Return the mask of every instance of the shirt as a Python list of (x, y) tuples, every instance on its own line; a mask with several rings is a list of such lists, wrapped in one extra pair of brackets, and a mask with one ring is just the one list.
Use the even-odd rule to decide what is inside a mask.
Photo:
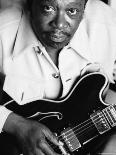
[[(5, 81), (3, 86), (3, 90), (15, 100), (19, 104), (25, 104), (32, 101), (41, 99), (46, 98), (54, 99), (58, 97), (60, 92), (60, 88), (63, 87), (62, 97), (66, 95), (69, 91), (75, 80), (80, 74), (82, 70), (87, 64), (92, 63), (92, 64), (97, 63), (101, 66), (111, 82), (113, 82), (113, 76), (114, 62), (116, 58), (116, 13), (108, 6), (102, 2), (97, 0), (88, 0), (87, 4), (85, 9), (83, 18), (78, 28), (73, 37), (68, 45), (63, 48), (59, 55), (58, 63), (58, 67), (54, 64), (50, 57), (43, 46), (40, 42), (36, 37), (31, 27), (28, 16), (21, 8), (15, 7), (4, 10), (0, 15), (0, 70), (5, 76)], [(2, 106), (0, 108), (0, 128), (2, 132), (2, 130), (4, 123), (11, 111)]]

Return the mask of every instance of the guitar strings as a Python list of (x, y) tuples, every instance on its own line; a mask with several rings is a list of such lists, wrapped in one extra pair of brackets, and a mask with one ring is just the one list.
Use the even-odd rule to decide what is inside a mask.
[[(95, 126), (92, 121), (91, 118), (68, 130), (68, 131), (65, 132), (66, 135), (68, 132), (71, 132), (73, 130), (73, 131), (75, 130), (76, 132), (77, 130), (81, 130), (84, 127), (90, 124), (91, 122)], [(94, 119), (96, 117), (96, 115), (92, 117), (94, 119), (94, 121), (97, 121), (100, 118)], [(63, 135), (62, 134), (60, 136), (58, 136), (58, 138), (62, 137)], [(82, 126), (79, 128), (79, 126)], [(69, 134), (70, 135), (70, 133)], [(85, 123), (86, 123), (86, 124)], [(77, 128), (78, 128), (78, 129)], [(76, 129), (77, 129), (77, 130)]]
[[(74, 134), (75, 133), (75, 135), (72, 136), (71, 137), (72, 133), (70, 133), (70, 134), (66, 135), (68, 137), (68, 136), (71, 136), (70, 138), (67, 138), (67, 141), (73, 138), (73, 137), (75, 137), (75, 135), (78, 135), (78, 137), (82, 136), (84, 134), (85, 134), (84, 131), (86, 130), (87, 131), (87, 128), (89, 130), (94, 128), (96, 129), (96, 128), (94, 124), (91, 119), (89, 119), (84, 122), (78, 125), (78, 126), (76, 126), (75, 127), (67, 131), (67, 132), (65, 132), (66, 133), (70, 132), (72, 129)], [(62, 136), (63, 136), (62, 134), (60, 136), (58, 136), (59, 140), (64, 140)], [(99, 118), (95, 119), (95, 121), (97, 121), (96, 123), (98, 123), (101, 122), (101, 120), (97, 121)], [(88, 126), (88, 127), (85, 128), (83, 130), (81, 130), (83, 127)], [(76, 129), (77, 127), (79, 127), (80, 125), (83, 125), (83, 126), (81, 126), (80, 128)], [(83, 124), (87, 122), (89, 122), (87, 124), (84, 125)], [(93, 118), (97, 116), (94, 116)], [(81, 131), (79, 131), (80, 129)], [(79, 132), (77, 132), (78, 130)], [(55, 146), (53, 148), (55, 148)], [(51, 146), (52, 146), (52, 143)], [(92, 124), (90, 125), (90, 124)], [(88, 126), (89, 125), (89, 126)]]
[[(79, 136), (83, 135), (84, 132), (86, 130), (87, 131), (87, 129), (92, 129), (92, 128), (95, 128), (96, 130), (95, 125), (91, 122), (83, 126), (81, 128), (79, 128), (77, 130), (73, 130), (73, 132), (65, 136), (69, 137), (69, 138), (67, 138), (67, 141), (73, 138), (73, 137), (75, 137), (75, 135), (78, 135), (78, 138)], [(61, 135), (59, 136), (59, 139), (63, 139), (63, 137), (60, 136), (63, 136), (63, 135)], [(97, 123), (99, 123), (100, 122), (100, 120)], [(82, 128), (84, 128), (83, 130), (81, 130)], [(83, 127), (86, 126), (86, 128)], [(75, 135), (72, 135), (74, 133)], [(81, 131), (79, 131), (80, 129)], [(69, 136), (71, 136), (70, 138)], [(78, 131), (79, 131), (79, 132)], [(71, 135), (72, 135), (72, 136)], [(61, 138), (60, 137), (61, 137)]]
[[(81, 131), (76, 133), (77, 130), (74, 131), (73, 133), (75, 133), (75, 135), (72, 135), (72, 133), (68, 134), (67, 136), (71, 136), (71, 137), (67, 138), (66, 141), (70, 141), (70, 139), (73, 139), (75, 137), (75, 135), (78, 135), (78, 137), (77, 138), (79, 138), (81, 136), (85, 134), (84, 132), (86, 130), (87, 131), (87, 129), (89, 130), (92, 130), (93, 128), (96, 129), (94, 124), (93, 124), (91, 126), (88, 126), (88, 127)], [(50, 144), (50, 145), (54, 149), (58, 147), (53, 144)], [(63, 137), (61, 137), (61, 135), (59, 136), (60, 138), (59, 138), (59, 141), (65, 140), (63, 139)], [(97, 123), (101, 121), (98, 121)], [(89, 122), (88, 125), (89, 125)], [(81, 128), (83, 128), (81, 127)], [(92, 122), (91, 122), (92, 123)], [(72, 135), (72, 136), (71, 135)]]

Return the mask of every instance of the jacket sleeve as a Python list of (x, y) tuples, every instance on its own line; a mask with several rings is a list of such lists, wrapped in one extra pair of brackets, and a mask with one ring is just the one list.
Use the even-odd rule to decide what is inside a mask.
[[(0, 105), (0, 133), (1, 133), (5, 122), (8, 116), (12, 111), (8, 110), (6, 107)], [(2, 73), (3, 69), (3, 53), (2, 42), (0, 38), (0, 73)]]
[[(9, 7), (9, 8), (1, 10), (0, 13), (0, 78), (2, 74), (3, 76), (5, 72), (3, 66), (4, 68), (4, 64), (3, 61), (5, 60), (5, 56), (10, 54), (10, 50), (8, 49), (10, 49), (12, 45), (11, 45), (14, 39), (15, 34), (20, 20), (21, 16), (22, 9), (19, 7)], [(12, 111), (9, 110), (5, 107), (0, 105), (0, 132), (1, 132), (5, 122), (8, 116)], [(11, 28), (12, 27), (12, 29), (14, 30), (12, 31), (8, 30)], [(15, 25), (14, 27), (11, 26), (13, 25), (11, 24)], [(1, 89), (2, 91), (2, 88)]]
[(0, 106), (0, 133), (1, 133), (5, 122), (7, 118), (12, 111), (8, 110), (6, 107), (2, 106)]

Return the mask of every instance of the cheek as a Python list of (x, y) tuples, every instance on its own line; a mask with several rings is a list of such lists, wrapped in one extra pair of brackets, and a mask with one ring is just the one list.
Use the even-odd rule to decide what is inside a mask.
[(79, 26), (80, 22), (81, 21), (73, 21), (71, 25), (72, 35), (75, 33)]
[(74, 17), (70, 18), (69, 16), (65, 16), (66, 22), (68, 23), (69, 27), (72, 32), (72, 33), (76, 31), (82, 19), (82, 15), (79, 15), (79, 16), (72, 18)]
[(45, 16), (39, 16), (39, 17), (35, 19), (36, 28), (37, 26), (40, 30), (41, 28), (41, 31), (45, 31), (50, 29), (50, 26), (51, 18), (49, 18)]
[(47, 26), (47, 21), (45, 19), (41, 19), (40, 17), (38, 18), (33, 19), (33, 23), (36, 29), (40, 31), (44, 31), (45, 28), (46, 30)]

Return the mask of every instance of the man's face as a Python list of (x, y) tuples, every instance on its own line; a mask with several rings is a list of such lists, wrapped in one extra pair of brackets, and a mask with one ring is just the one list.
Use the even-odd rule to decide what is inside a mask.
[(77, 29), (82, 18), (84, 10), (85, 4), (85, 0), (33, 0), (32, 8), (31, 12), (32, 20), (32, 25), (35, 32), (37, 36), (42, 43), (45, 47), (50, 47), (60, 49), (67, 45)]

